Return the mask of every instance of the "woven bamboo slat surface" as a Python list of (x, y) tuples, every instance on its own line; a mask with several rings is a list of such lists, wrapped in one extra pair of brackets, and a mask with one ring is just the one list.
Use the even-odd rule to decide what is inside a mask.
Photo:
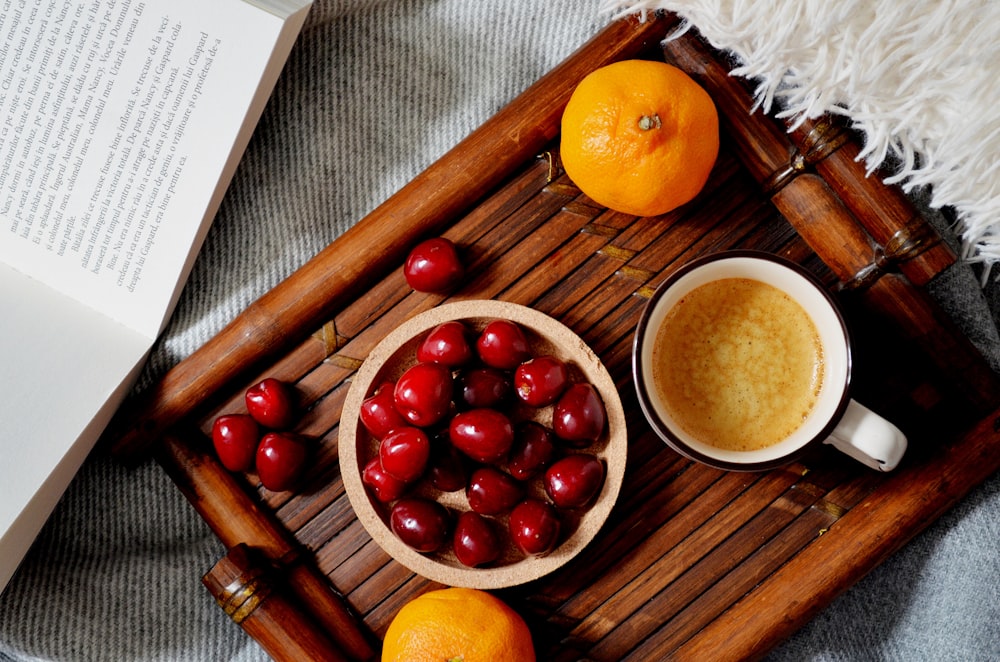
[[(441, 233), (462, 247), (469, 278), (448, 300), (494, 298), (531, 306), (567, 324), (600, 356), (621, 392), (629, 431), (628, 461), (621, 496), (601, 532), (579, 556), (543, 579), (497, 592), (528, 619), (541, 660), (735, 659), (761, 656), (998, 468), (994, 409), (1000, 404), (997, 380), (964, 338), (949, 325), (921, 287), (955, 259), (899, 193), (865, 177), (853, 162), (854, 136), (809, 124), (793, 134), (749, 108), (748, 92), (726, 74), (727, 62), (692, 36), (659, 46), (674, 19), (665, 16), (645, 23), (616, 23), (351, 231), (169, 377), (118, 447), (125, 453), (152, 444), (162, 465), (228, 547), (249, 546), (267, 558), (269, 583), (283, 582), (281, 599), (243, 623), (252, 635), (267, 623), (266, 649), (277, 658), (302, 658), (302, 631), (315, 638), (317, 659), (331, 640), (347, 659), (369, 659), (397, 608), (435, 585), (394, 561), (374, 543), (354, 515), (339, 475), (337, 443), (341, 409), (353, 374), (376, 343), (401, 322), (447, 299), (408, 290), (400, 270), (406, 247), (417, 238)], [(630, 373), (632, 334), (645, 301), (658, 283), (692, 257), (737, 246), (779, 253), (810, 268), (840, 298), (855, 336), (854, 395), (899, 424), (911, 441), (908, 454), (894, 474), (877, 474), (827, 448), (782, 469), (761, 473), (726, 473), (691, 462), (670, 451), (646, 425), (636, 401)], [(578, 78), (605, 62), (635, 56), (671, 60), (690, 71), (712, 92), (723, 118), (722, 150), (708, 185), (698, 198), (675, 213), (641, 219), (606, 210), (582, 195), (560, 168), (557, 131), (560, 110)], [(297, 431), (316, 439), (319, 448), (300, 492), (271, 493), (252, 476), (229, 474), (214, 460), (206, 434), (217, 413), (240, 410), (243, 389), (265, 374), (296, 382), (307, 412)], [(218, 597), (235, 571), (227, 563), (204, 580)], [(533, 127), (511, 156), (511, 127)], [(371, 247), (386, 246), (375, 260)]]

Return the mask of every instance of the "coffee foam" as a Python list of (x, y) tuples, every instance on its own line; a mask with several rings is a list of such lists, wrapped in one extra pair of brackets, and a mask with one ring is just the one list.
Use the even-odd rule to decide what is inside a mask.
[[(831, 429), (831, 422), (846, 405), (851, 362), (847, 333), (842, 319), (825, 292), (797, 271), (775, 260), (743, 255), (711, 260), (685, 268), (672, 277), (669, 287), (658, 290), (644, 316), (645, 332), (637, 340), (635, 363), (636, 378), (644, 381), (645, 396), (640, 398), (640, 403), (660, 435), (682, 453), (698, 455), (733, 465), (775, 462), (794, 452)], [(783, 441), (765, 448), (751, 451), (724, 450), (701, 442), (683, 430), (666, 410), (652, 383), (655, 336), (668, 312), (685, 296), (700, 285), (724, 278), (747, 278), (764, 282), (785, 292), (802, 305), (816, 327), (823, 350), (824, 380), (811, 413), (801, 427)]]
[(761, 281), (742, 278), (724, 278), (696, 287), (667, 314), (656, 338), (653, 353), (653, 374), (656, 391), (679, 426), (692, 436), (718, 448), (739, 451), (757, 450), (779, 442), (793, 433), (806, 420), (815, 403), (822, 382), (823, 356), (816, 328), (802, 307), (782, 291)]

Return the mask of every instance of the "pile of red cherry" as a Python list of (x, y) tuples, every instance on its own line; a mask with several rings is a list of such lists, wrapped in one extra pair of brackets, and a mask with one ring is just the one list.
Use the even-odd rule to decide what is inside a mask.
[(213, 422), (212, 441), (219, 460), (229, 471), (242, 472), (255, 468), (262, 485), (272, 491), (292, 490), (302, 472), (309, 454), (308, 444), (303, 437), (289, 431), (298, 418), (298, 408), (294, 388), (289, 384), (270, 376), (248, 388), (245, 394), (246, 414), (239, 413), (219, 415)]
[[(272, 491), (285, 491), (293, 488), (303, 471), (308, 455), (307, 443), (303, 437), (288, 431), (297, 421), (298, 410), (294, 389), (290, 384), (269, 376), (251, 387), (244, 393), (247, 413), (225, 414), (213, 420), (212, 441), (219, 461), (231, 472), (244, 472), (256, 468), (261, 484)], [(410, 286), (420, 292), (444, 292), (458, 285), (464, 273), (456, 245), (446, 238), (436, 237), (421, 242), (410, 251), (404, 267), (404, 276)]]
[[(374, 500), (384, 505), (390, 529), (402, 542), (421, 553), (441, 552), (450, 547), (461, 564), (470, 567), (490, 567), (514, 548), (520, 557), (550, 553), (595, 500), (605, 480), (605, 464), (591, 449), (603, 438), (607, 423), (604, 405), (595, 387), (584, 379), (575, 379), (565, 361), (553, 355), (533, 356), (525, 330), (512, 320), (494, 319), (477, 332), (461, 321), (447, 321), (430, 330), (417, 344), (416, 361), (394, 381), (381, 382), (362, 404), (359, 419), (372, 438), (370, 456), (363, 456), (362, 482)], [(464, 490), (468, 509), (444, 506), (438, 496)]]

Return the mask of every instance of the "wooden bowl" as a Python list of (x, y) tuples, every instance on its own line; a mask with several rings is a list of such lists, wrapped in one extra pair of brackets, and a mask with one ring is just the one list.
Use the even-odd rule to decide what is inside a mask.
[[(374, 540), (397, 561), (424, 577), (449, 586), (493, 589), (518, 585), (541, 577), (564, 565), (586, 546), (604, 523), (619, 493), (626, 463), (627, 443), (624, 411), (614, 382), (594, 352), (566, 326), (541, 312), (517, 304), (492, 300), (472, 300), (445, 304), (415, 316), (387, 335), (373, 350), (358, 371), (345, 400), (339, 435), (340, 465), (347, 495), (359, 519)], [(460, 320), (476, 333), (493, 319), (506, 319), (519, 323), (528, 338), (532, 356), (555, 355), (567, 363), (572, 381), (589, 381), (602, 397), (608, 418), (604, 434), (595, 444), (572, 452), (588, 452), (600, 458), (606, 466), (605, 482), (591, 506), (579, 511), (560, 511), (563, 522), (560, 541), (554, 550), (543, 556), (526, 556), (509, 543), (498, 561), (488, 567), (470, 568), (460, 563), (449, 546), (430, 554), (419, 553), (402, 542), (388, 527), (389, 506), (373, 498), (362, 483), (361, 472), (366, 463), (377, 455), (378, 443), (359, 421), (360, 404), (385, 380), (394, 380), (416, 362), (416, 348), (430, 330), (445, 321)], [(421, 482), (417, 494), (433, 498), (454, 512), (470, 509), (463, 490), (444, 494)], [(531, 410), (526, 416), (551, 427), (552, 407)], [(545, 498), (540, 479), (528, 483), (528, 495)], [(506, 517), (496, 517), (499, 529), (508, 540)]]

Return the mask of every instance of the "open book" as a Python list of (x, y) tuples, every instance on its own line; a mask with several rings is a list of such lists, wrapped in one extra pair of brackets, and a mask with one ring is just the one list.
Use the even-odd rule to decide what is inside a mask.
[(38, 532), (129, 389), (171, 313), (231, 177), (309, 10), (310, 0), (65, 0), (43, 3), (8, 0), (0, 17), (0, 367), (0, 588), (4, 589)]

